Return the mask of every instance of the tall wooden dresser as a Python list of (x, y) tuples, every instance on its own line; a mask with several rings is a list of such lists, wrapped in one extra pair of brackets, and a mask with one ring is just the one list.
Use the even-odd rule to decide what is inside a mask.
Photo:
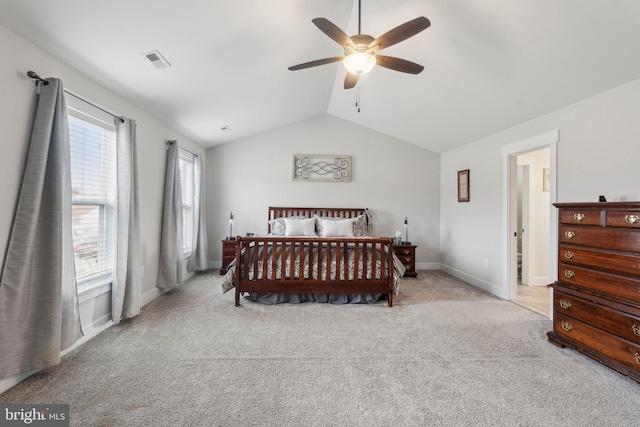
[(559, 213), (558, 281), (553, 284), (553, 330), (547, 334), (550, 342), (560, 346), (574, 349), (635, 380), (640, 383), (640, 202), (612, 202), (608, 203), (556, 203)]

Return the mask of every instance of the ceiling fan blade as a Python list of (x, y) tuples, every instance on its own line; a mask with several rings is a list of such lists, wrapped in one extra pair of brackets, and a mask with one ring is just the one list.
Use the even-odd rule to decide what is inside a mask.
[(344, 89), (350, 89), (356, 86), (357, 82), (358, 82), (359, 76), (355, 74), (352, 74), (347, 72), (346, 75), (344, 83)]
[(375, 56), (377, 65), (393, 70), (411, 74), (418, 74), (423, 71), (424, 67), (420, 65), (413, 62), (398, 58), (380, 55)]
[(355, 49), (355, 46), (351, 38), (338, 27), (325, 18), (316, 18), (311, 21), (318, 27), (318, 28), (328, 36), (339, 44), (344, 47), (349, 46)]
[(418, 17), (399, 26), (391, 30), (379, 37), (369, 44), (369, 49), (375, 52), (389, 47), (405, 40), (415, 35), (429, 27), (431, 24), (427, 18), (423, 17)]
[(340, 61), (345, 58), (341, 56), (339, 57), (335, 57), (316, 60), (300, 64), (293, 66), (287, 68), (292, 71), (293, 71), (322, 65)]

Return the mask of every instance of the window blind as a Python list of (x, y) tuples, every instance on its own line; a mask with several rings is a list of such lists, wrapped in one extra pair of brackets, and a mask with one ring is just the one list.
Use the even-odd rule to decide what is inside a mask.
[(92, 280), (112, 273), (114, 254), (115, 215), (116, 155), (115, 127), (77, 110), (69, 108), (68, 112), (71, 165), (72, 197), (72, 222), (76, 277), (79, 284), (86, 283)]
[(190, 255), (192, 250), (193, 234), (193, 225), (194, 184), (194, 161), (193, 154), (181, 148), (179, 150), (179, 165), (181, 182), (182, 200), (183, 226), (183, 251), (185, 255)]

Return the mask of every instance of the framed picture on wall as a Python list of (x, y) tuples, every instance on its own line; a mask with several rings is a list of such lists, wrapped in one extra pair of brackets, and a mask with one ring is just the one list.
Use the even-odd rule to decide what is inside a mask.
[(468, 169), (466, 170), (458, 171), (457, 176), (458, 200), (458, 202), (470, 202), (470, 170)]

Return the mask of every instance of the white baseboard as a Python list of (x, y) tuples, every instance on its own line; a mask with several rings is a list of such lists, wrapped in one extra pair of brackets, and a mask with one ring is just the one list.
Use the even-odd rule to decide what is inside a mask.
[(534, 277), (534, 281), (533, 286), (544, 286), (549, 285), (553, 281), (547, 276), (543, 277)]
[(87, 326), (83, 325), (84, 336), (75, 343), (70, 347), (66, 349), (61, 352), (61, 357), (63, 357), (70, 352), (79, 347), (99, 334), (113, 325), (113, 322), (111, 318), (111, 312), (107, 315), (106, 315)]
[(453, 276), (470, 284), (486, 291), (500, 298), (504, 299), (508, 299), (506, 292), (507, 290), (501, 288), (491, 283), (479, 278), (443, 264), (441, 264), (441, 270)]
[(532, 282), (530, 283), (522, 283), (522, 285), (527, 286), (532, 286), (530, 287), (537, 286), (546, 286), (553, 282), (548, 278), (550, 277), (533, 277)]
[(440, 263), (416, 263), (415, 268), (417, 270), (439, 270), (442, 268), (441, 267)]
[(163, 294), (170, 291), (170, 289), (165, 289), (157, 288), (157, 287), (141, 295), (141, 305), (144, 306), (148, 304)]

